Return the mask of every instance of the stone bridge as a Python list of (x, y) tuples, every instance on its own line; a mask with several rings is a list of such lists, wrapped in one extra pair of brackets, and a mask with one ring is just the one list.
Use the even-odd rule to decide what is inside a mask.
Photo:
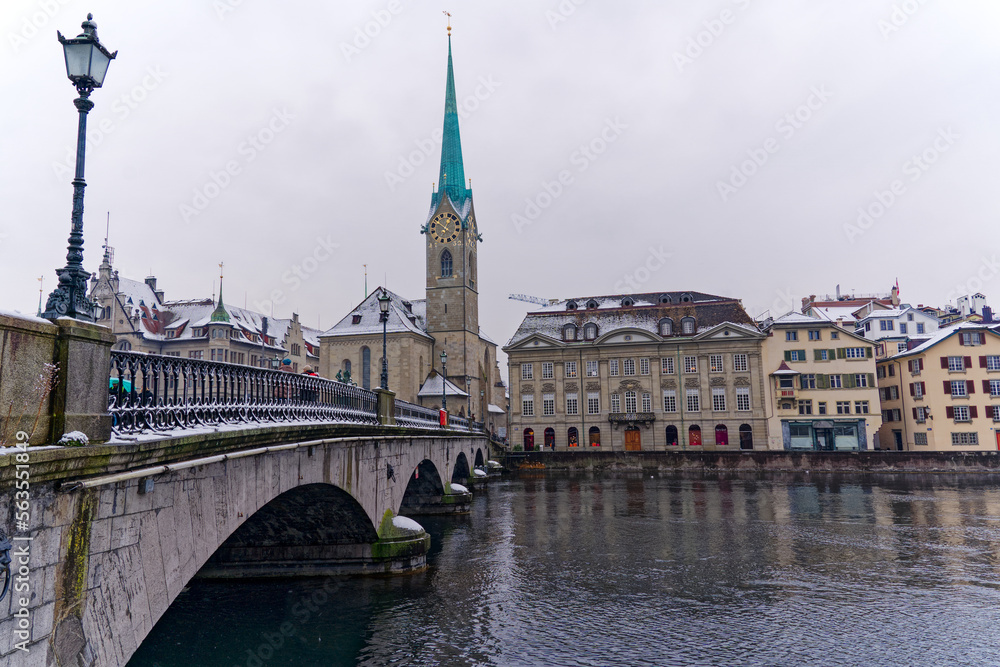
[(123, 444), (0, 453), (0, 515), (13, 521), (19, 510), (13, 491), (18, 470), (29, 471), (30, 524), (15, 532), (12, 592), (0, 605), (0, 665), (123, 666), (180, 591), (196, 574), (221, 577), (307, 575), (341, 572), (399, 572), (424, 567), (429, 536), (399, 514), (467, 509), (470, 495), (451, 488), (452, 482), (467, 482), (472, 469), (489, 458), (489, 440), (480, 434), (393, 426), (289, 424), (277, 426), (226, 430)]

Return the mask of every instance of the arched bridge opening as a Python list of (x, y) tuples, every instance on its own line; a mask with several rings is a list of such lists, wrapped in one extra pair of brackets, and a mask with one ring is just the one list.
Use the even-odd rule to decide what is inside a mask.
[(468, 458), (464, 452), (460, 452), (457, 457), (454, 466), (451, 482), (463, 484), (472, 476)]
[(254, 577), (323, 575), (345, 571), (365, 571), (372, 563), (372, 546), (379, 538), (376, 528), (359, 502), (347, 492), (331, 484), (314, 483), (294, 488), (276, 497), (244, 521), (219, 547), (199, 573), (202, 577)]

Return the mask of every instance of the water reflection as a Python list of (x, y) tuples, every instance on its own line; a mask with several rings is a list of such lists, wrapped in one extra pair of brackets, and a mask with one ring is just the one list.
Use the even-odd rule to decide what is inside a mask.
[(290, 623), (295, 633), (259, 665), (1000, 665), (1000, 486), (989, 476), (843, 475), (652, 477), (648, 474), (617, 476), (533, 476), (499, 482), (475, 499), (471, 518), (423, 518), (433, 538), (430, 570), (414, 576), (379, 579), (358, 578), (328, 582), (329, 600), (309, 606), (324, 581), (240, 584), (197, 583), (170, 609), (132, 661), (131, 665), (258, 665), (250, 659), (261, 642)]

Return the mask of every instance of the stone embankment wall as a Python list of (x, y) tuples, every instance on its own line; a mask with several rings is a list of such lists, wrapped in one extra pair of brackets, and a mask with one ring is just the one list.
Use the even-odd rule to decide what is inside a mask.
[(799, 452), (777, 451), (741, 452), (680, 452), (537, 452), (509, 456), (508, 468), (526, 467), (573, 471), (636, 471), (640, 470), (710, 472), (807, 472), (873, 472), (886, 473), (897, 472), (1000, 473), (1000, 452), (904, 452), (882, 451), (840, 452)]

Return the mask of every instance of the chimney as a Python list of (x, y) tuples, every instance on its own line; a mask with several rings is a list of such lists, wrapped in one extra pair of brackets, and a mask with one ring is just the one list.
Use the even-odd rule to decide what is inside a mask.
[(841, 291), (840, 286), (838, 283), (836, 286), (836, 300), (839, 301), (841, 297)]
[(988, 306), (983, 305), (982, 310), (982, 322), (988, 324), (993, 322), (992, 313), (992, 309)]

